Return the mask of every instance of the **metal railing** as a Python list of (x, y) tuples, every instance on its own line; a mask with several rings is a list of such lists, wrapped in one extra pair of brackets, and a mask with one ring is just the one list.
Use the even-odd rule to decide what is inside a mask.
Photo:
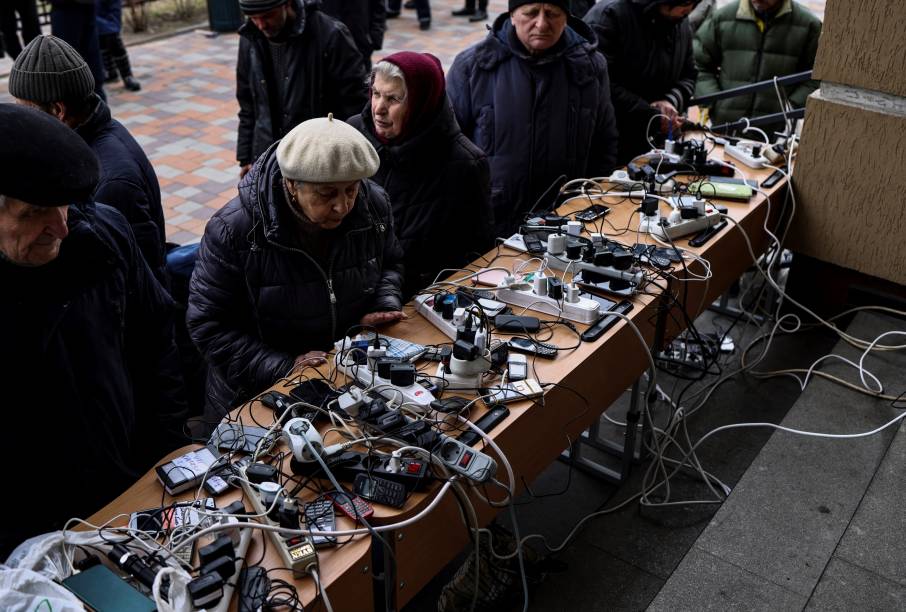
[[(775, 82), (774, 78), (749, 84), (694, 98), (690, 100), (689, 105), (707, 106), (716, 101), (735, 97), (773, 88)], [(812, 71), (810, 70), (777, 78), (776, 81), (779, 86), (786, 86), (798, 84), (812, 79)]]

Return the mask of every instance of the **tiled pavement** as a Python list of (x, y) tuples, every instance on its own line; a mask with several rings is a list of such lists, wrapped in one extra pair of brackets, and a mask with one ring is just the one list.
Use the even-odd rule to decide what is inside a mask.
[[(130, 93), (117, 86), (107, 90), (115, 117), (124, 123), (144, 148), (156, 170), (161, 186), (169, 241), (182, 244), (199, 239), (210, 216), (234, 196), (238, 175), (235, 152), (238, 107), (234, 96), (235, 68), (238, 40), (236, 35), (207, 36), (202, 32), (192, 32), (132, 47), (129, 51), (136, 75), (143, 84), (142, 92)], [(376, 53), (374, 59), (399, 50), (429, 51), (438, 56), (447, 69), (457, 53), (485, 36), (486, 25), (452, 17), (449, 10), (460, 7), (462, 0), (432, 0), (433, 28), (426, 32), (420, 31), (413, 11), (404, 11), (399, 18), (389, 21), (384, 50)], [(807, 0), (807, 4), (823, 16), (824, 0)], [(9, 100), (4, 77), (0, 82), (0, 102)], [(504, 0), (490, 0), (491, 13), (504, 8)], [(0, 74), (8, 73), (10, 62), (4, 58), (0, 63)]]

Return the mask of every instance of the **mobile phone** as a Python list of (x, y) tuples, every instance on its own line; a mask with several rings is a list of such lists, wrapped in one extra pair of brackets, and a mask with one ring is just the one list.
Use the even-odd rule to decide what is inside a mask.
[(537, 332), (540, 328), (540, 321), (537, 317), (510, 315), (497, 315), (494, 320), (494, 325), (497, 331), (530, 333)]
[(604, 313), (600, 319), (581, 334), (581, 339), (587, 342), (591, 342), (596, 340), (622, 318), (612, 314), (608, 314), (614, 312), (624, 314), (632, 310), (634, 306), (630, 301), (623, 300), (609, 311)]
[(326, 494), (332, 501), (332, 503), (348, 517), (357, 522), (361, 519), (366, 519), (373, 515), (373, 509), (371, 505), (359, 496), (344, 492), (333, 491)]
[[(491, 407), (487, 413), (477, 420), (474, 424), (481, 431), (488, 434), (501, 422), (509, 416), (510, 412), (508, 408), (501, 404), (496, 406)], [(470, 446), (476, 443), (482, 437), (470, 428), (457, 438), (462, 443)]]
[(586, 223), (591, 222), (608, 214), (611, 210), (607, 207), (599, 204), (594, 204), (575, 215), (575, 219)]
[(536, 355), (541, 358), (552, 359), (556, 357), (558, 350), (556, 346), (549, 344), (532, 340), (533, 339), (522, 337), (511, 337), (507, 343), (510, 349), (514, 351)]
[(525, 380), (509, 383), (502, 387), (494, 388), (484, 388), (480, 390), (482, 397), (482, 401), (489, 406), (529, 399), (543, 395), (543, 390), (538, 382), (534, 379), (525, 379)]
[(770, 188), (774, 186), (781, 180), (786, 176), (780, 169), (776, 170), (764, 180), (761, 184), (761, 188)]
[(170, 495), (176, 495), (199, 485), (203, 477), (216, 474), (225, 464), (217, 464), (222, 459), (218, 456), (216, 447), (209, 446), (189, 452), (155, 468), (158, 479)]
[(394, 482), (386, 479), (374, 477), (360, 472), (355, 478), (353, 490), (358, 495), (364, 498), (380, 504), (387, 505), (396, 508), (402, 508), (405, 503), (407, 493), (404, 485), (400, 483)]
[(128, 610), (136, 612), (153, 612), (156, 608), (154, 602), (124, 580), (105, 565), (97, 564), (67, 578), (62, 581), (62, 585), (94, 610), (101, 611)]
[[(320, 531), (335, 531), (336, 526), (333, 501), (329, 498), (325, 497), (316, 501), (306, 504), (304, 508), (304, 513), (306, 525), (308, 529)], [(338, 542), (336, 537), (317, 535), (312, 535), (312, 541), (316, 548), (321, 547), (333, 546)]]
[(546, 248), (544, 244), (538, 236), (534, 234), (524, 234), (523, 238), (528, 254), (542, 254), (546, 252)]
[(699, 247), (703, 245), (716, 235), (728, 225), (728, 221), (724, 220), (713, 226), (708, 227), (689, 239), (689, 245), (695, 247)]
[(513, 382), (523, 380), (528, 377), (528, 367), (526, 355), (514, 353), (508, 356), (507, 369), (507, 379)]
[[(326, 411), (328, 403), (334, 399), (339, 397), (340, 393), (334, 389), (325, 381), (317, 378), (313, 378), (302, 382), (290, 391), (290, 395), (294, 400), (304, 402), (320, 408)], [(308, 419), (313, 422), (319, 416), (324, 413), (310, 408), (297, 407), (294, 411), (294, 416)]]

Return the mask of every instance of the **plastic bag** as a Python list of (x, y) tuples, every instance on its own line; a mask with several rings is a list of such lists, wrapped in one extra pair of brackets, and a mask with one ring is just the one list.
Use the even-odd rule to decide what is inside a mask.
[(0, 566), (0, 608), (6, 612), (41, 612), (84, 611), (84, 607), (74, 594), (44, 575), (27, 569), (17, 569)]

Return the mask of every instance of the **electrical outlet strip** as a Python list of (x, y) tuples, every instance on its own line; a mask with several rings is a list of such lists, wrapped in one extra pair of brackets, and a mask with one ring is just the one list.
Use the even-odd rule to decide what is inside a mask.
[(740, 140), (736, 145), (728, 144), (724, 146), (724, 153), (733, 158), (754, 169), (761, 169), (770, 163), (761, 153), (757, 156), (753, 155), (753, 147), (757, 146), (763, 149), (767, 148), (767, 144), (757, 142)]
[[(547, 253), (541, 257), (547, 257), (548, 267), (560, 271), (565, 271), (568, 264), (573, 273), (579, 270), (588, 270), (607, 277), (632, 282), (638, 287), (642, 286), (644, 279), (644, 273), (636, 268), (625, 271), (617, 270), (616, 268), (599, 266), (580, 261), (573, 261), (563, 258)], [(503, 245), (509, 248), (523, 253), (527, 252), (522, 235), (517, 233), (504, 241)]]
[[(267, 531), (282, 560), (284, 567), (292, 569), (294, 577), (299, 578), (305, 576), (312, 564), (317, 568), (318, 560), (314, 545), (310, 537), (306, 536), (295, 535), (285, 538), (278, 531)], [(270, 525), (279, 526), (279, 524), (266, 515), (267, 508), (262, 503), (259, 493), (244, 476), (240, 481), (246, 499), (250, 500), (255, 513), (259, 515), (259, 520), (263, 521)]]
[(473, 374), (459, 374), (445, 371), (445, 367), (443, 363), (438, 363), (435, 375), (436, 379), (442, 379), (449, 386), (445, 387), (451, 391), (473, 391), (481, 387), (481, 373)]
[[(633, 189), (633, 193), (642, 193), (647, 189), (643, 182), (631, 179), (625, 170), (618, 170), (604, 180), (608, 183), (616, 185), (627, 190)], [(662, 175), (657, 175), (661, 182), (655, 182), (655, 189), (657, 193), (672, 193), (676, 183), (671, 179), (664, 179)]]
[(565, 271), (568, 266), (573, 274), (581, 270), (587, 270), (606, 277), (622, 280), (634, 283), (637, 287), (641, 287), (644, 280), (644, 275), (642, 271), (635, 268), (628, 270), (618, 270), (612, 267), (599, 266), (579, 260), (571, 260), (557, 256), (548, 253), (545, 257), (548, 268), (560, 271)]
[[(486, 454), (442, 433), (438, 433), (438, 442), (431, 450), (433, 456), (444, 462), (448, 468), (477, 483), (483, 483), (495, 476), (497, 468), (496, 461)], [(417, 421), (415, 419), (400, 413), (408, 425)], [(381, 477), (388, 477), (382, 473)]]
[(477, 483), (482, 483), (491, 479), (496, 475), (497, 465), (495, 461), (487, 455), (453, 438), (445, 438), (434, 456), (444, 463), (447, 468)]
[(496, 289), (498, 300), (514, 305), (525, 307), (531, 310), (545, 313), (586, 324), (596, 321), (599, 317), (600, 306), (598, 302), (581, 296), (578, 302), (570, 303), (563, 300), (556, 300), (545, 295), (538, 295), (532, 290), (519, 290), (501, 286)]
[[(382, 379), (365, 364), (358, 365), (354, 363), (350, 356), (341, 354), (340, 351), (344, 344), (342, 340), (336, 343), (335, 365), (337, 370), (356, 380), (359, 385), (366, 389), (370, 389), (379, 394), (390, 402), (400, 402), (415, 406), (427, 411), (432, 401), (436, 399), (432, 393), (419, 384), (415, 383), (406, 387), (395, 386), (391, 384), (389, 380)], [(350, 344), (348, 337), (344, 343), (347, 348)]]
[[(434, 296), (430, 295), (419, 295), (415, 297), (416, 311), (432, 324), (445, 335), (455, 341), (457, 333), (457, 327), (452, 320), (448, 320), (443, 318), (440, 312), (433, 310), (433, 304)], [(478, 323), (475, 316), (471, 314), (473, 323), (473, 329), (477, 329)]]
[(665, 240), (674, 240), (687, 235), (693, 234), (719, 223), (722, 217), (720, 213), (709, 206), (709, 211), (705, 215), (691, 219), (685, 219), (673, 224), (656, 226), (651, 233), (655, 234)]

